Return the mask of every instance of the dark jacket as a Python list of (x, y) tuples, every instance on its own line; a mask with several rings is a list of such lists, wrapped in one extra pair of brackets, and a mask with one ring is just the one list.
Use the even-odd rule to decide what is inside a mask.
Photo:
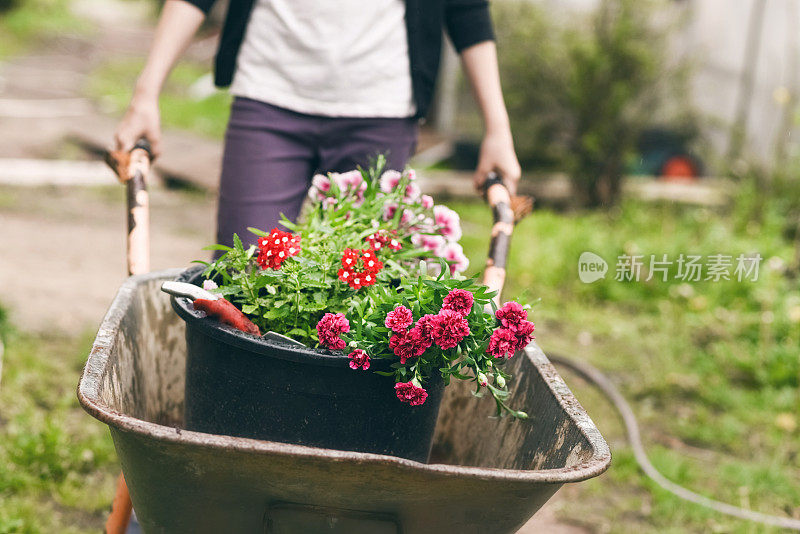
[[(474, 44), (493, 39), (494, 35), (487, 0), (406, 0), (406, 21), (413, 91), (419, 117), (424, 117), (430, 104), (438, 71), (442, 41), (442, 28), (446, 29), (458, 52)], [(230, 0), (215, 62), (215, 84), (220, 87), (228, 87), (232, 81), (236, 66), (237, 57), (255, 0)], [(185, 0), (207, 13), (216, 0)]]

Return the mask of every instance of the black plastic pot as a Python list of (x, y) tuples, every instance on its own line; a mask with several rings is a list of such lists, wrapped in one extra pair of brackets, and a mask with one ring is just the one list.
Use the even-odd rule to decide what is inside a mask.
[[(391, 369), (387, 360), (373, 360), (369, 371), (351, 369), (346, 354), (313, 349), (244, 334), (196, 312), (188, 299), (172, 297), (172, 307), (186, 323), (187, 355), (185, 395), (185, 425), (188, 430), (343, 450), (384, 454), (427, 462), (444, 387), (439, 376), (426, 383), (428, 398), (423, 406), (408, 406), (395, 397), (393, 378), (379, 375), (371, 371)], [(177, 280), (200, 285), (202, 266), (186, 270)]]

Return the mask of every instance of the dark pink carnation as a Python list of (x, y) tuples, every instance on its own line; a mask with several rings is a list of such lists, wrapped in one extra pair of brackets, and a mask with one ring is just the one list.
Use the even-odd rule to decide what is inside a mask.
[(474, 298), (471, 292), (463, 289), (452, 289), (444, 299), (442, 309), (451, 310), (465, 316), (469, 315), (473, 305)]
[(436, 314), (426, 314), (419, 319), (413, 329), (417, 329), (421, 337), (429, 339), (431, 342), (433, 339), (433, 323), (435, 322)]
[(414, 327), (410, 330), (409, 334), (412, 336), (413, 340), (417, 347), (417, 352), (421, 355), (433, 344), (432, 327), (432, 319), (436, 317), (435, 315), (427, 314), (419, 319)]
[(514, 355), (518, 345), (518, 340), (514, 332), (507, 328), (497, 328), (491, 335), (490, 341), (487, 352), (496, 358), (510, 357)]
[(351, 359), (349, 364), (352, 369), (360, 369), (367, 370), (370, 366), (370, 358), (368, 354), (364, 350), (360, 349), (355, 349), (347, 356)]
[(402, 332), (413, 323), (413, 316), (411, 310), (404, 306), (401, 305), (396, 307), (393, 311), (388, 312), (385, 319), (385, 326), (395, 332)]
[(330, 313), (326, 313), (318, 323), (317, 328), (320, 345), (324, 346), (330, 349), (337, 350), (343, 350), (346, 346), (345, 341), (340, 338), (340, 334), (349, 332), (350, 328), (349, 322), (345, 316), (340, 313), (334, 314)]
[(431, 331), (434, 342), (444, 350), (457, 346), (460, 341), (470, 334), (469, 324), (466, 319), (460, 313), (450, 310), (442, 309), (431, 321)]
[(418, 357), (425, 351), (426, 347), (421, 344), (421, 340), (418, 334), (412, 331), (402, 331), (391, 336), (389, 346), (393, 350), (394, 354), (400, 358), (400, 363), (405, 364), (408, 359)]
[(514, 330), (523, 321), (527, 321), (527, 311), (523, 309), (521, 305), (515, 302), (511, 301), (506, 303), (503, 307), (497, 310), (496, 317), (500, 322), (502, 326)]
[(396, 383), (395, 387), (397, 398), (401, 401), (409, 404), (413, 406), (423, 405), (428, 395), (424, 388), (417, 386), (411, 382), (406, 382), (404, 383)]
[(519, 350), (524, 349), (534, 338), (533, 334), (534, 330), (534, 323), (526, 320), (518, 324), (514, 333), (517, 339), (517, 344), (516, 349)]

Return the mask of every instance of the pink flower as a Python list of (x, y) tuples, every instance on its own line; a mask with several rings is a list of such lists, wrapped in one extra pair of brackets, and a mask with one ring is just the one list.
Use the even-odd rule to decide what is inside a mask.
[(351, 360), (349, 364), (352, 369), (358, 369), (367, 370), (370, 366), (370, 357), (364, 350), (360, 349), (354, 349), (348, 356)]
[(411, 310), (404, 306), (400, 305), (393, 310), (387, 313), (385, 320), (385, 326), (395, 332), (402, 332), (413, 323), (413, 318)]
[(331, 182), (329, 176), (318, 174), (313, 177), (312, 181), (312, 185), (321, 191), (326, 192), (330, 190)]
[(324, 201), (330, 189), (330, 179), (327, 175), (318, 174), (313, 177), (311, 185), (308, 192), (308, 197), (313, 200), (318, 201)]
[(449, 242), (442, 249), (437, 252), (438, 255), (446, 260), (450, 263), (450, 268), (451, 274), (454, 274), (465, 271), (469, 266), (469, 260), (464, 253), (461, 245), (455, 242)]
[(406, 173), (407, 176), (410, 182), (416, 180), (417, 176), (415, 170), (409, 168)]
[(445, 238), (443, 236), (439, 235), (413, 234), (411, 240), (415, 247), (421, 249), (433, 252), (437, 251), (445, 246), (446, 242)]
[(516, 349), (519, 350), (523, 349), (529, 345), (534, 338), (533, 334), (535, 327), (532, 322), (526, 320), (520, 322), (516, 327), (514, 333), (517, 339), (517, 344)]
[(339, 313), (334, 314), (330, 313), (326, 313), (318, 323), (317, 328), (320, 345), (324, 346), (330, 349), (337, 350), (343, 350), (346, 346), (345, 341), (340, 338), (340, 334), (349, 332), (350, 328), (349, 322), (343, 314)]
[(395, 170), (386, 170), (382, 175), (380, 179), (380, 188), (382, 192), (387, 193), (391, 192), (398, 184), (400, 181), (402, 176), (401, 173)]
[(367, 188), (367, 184), (364, 180), (361, 172), (357, 170), (353, 170), (345, 173), (331, 173), (331, 178), (336, 184), (339, 189), (344, 196), (353, 197), (357, 198), (355, 204), (363, 201), (364, 196), (364, 192)]
[(424, 388), (419, 387), (412, 382), (406, 382), (404, 383), (396, 383), (395, 387), (397, 398), (402, 402), (410, 404), (412, 406), (423, 405), (428, 395)]
[(417, 357), (424, 353), (425, 348), (418, 344), (420, 337), (408, 331), (402, 331), (391, 336), (389, 346), (393, 350), (394, 354), (400, 358), (400, 363), (405, 364), (408, 359)]
[(421, 194), (421, 189), (417, 184), (412, 182), (407, 185), (404, 197), (404, 201), (407, 203), (412, 203), (419, 199)]
[(504, 358), (508, 353), (508, 357), (513, 356), (518, 346), (518, 341), (513, 331), (506, 328), (497, 328), (492, 334), (490, 338), (490, 342), (486, 352), (497, 358)]
[(206, 291), (210, 291), (218, 288), (218, 285), (212, 280), (208, 280), (208, 279), (203, 281), (203, 285), (202, 286)]
[(421, 204), (424, 209), (429, 209), (433, 208), (434, 204), (434, 202), (433, 198), (429, 195), (422, 195), (421, 198)]
[(432, 330), (433, 326), (432, 322), (436, 316), (432, 314), (427, 314), (420, 318), (417, 322), (415, 326), (411, 329), (409, 333), (417, 347), (420, 355), (432, 345), (433, 341), (433, 334)]
[(438, 205), (433, 207), (434, 215), (434, 221), (438, 228), (439, 233), (451, 241), (457, 241), (461, 238), (462, 234), (459, 215), (454, 211), (443, 205)]
[(355, 170), (344, 173), (333, 173), (331, 176), (341, 191), (346, 193), (359, 192), (364, 190), (368, 187), (360, 171)]
[[(384, 205), (383, 220), (388, 221), (392, 220), (395, 216), (396, 212), (398, 208), (397, 204), (393, 202), (389, 202)], [(400, 224), (406, 224), (413, 220), (414, 217), (413, 212), (405, 208), (400, 218)]]
[(514, 331), (520, 323), (527, 320), (527, 312), (521, 305), (514, 301), (510, 301), (496, 311), (496, 318), (500, 321), (501, 325)]
[(471, 292), (461, 289), (452, 289), (443, 301), (442, 309), (452, 310), (466, 317), (470, 312), (473, 306), (474, 298)]
[(446, 350), (457, 346), (460, 341), (470, 334), (469, 326), (467, 321), (461, 314), (451, 310), (443, 309), (431, 321), (431, 332), (433, 340), (441, 349)]
[(397, 209), (397, 204), (392, 202), (393, 203), (388, 203), (384, 205), (383, 218), (384, 222), (393, 219)]

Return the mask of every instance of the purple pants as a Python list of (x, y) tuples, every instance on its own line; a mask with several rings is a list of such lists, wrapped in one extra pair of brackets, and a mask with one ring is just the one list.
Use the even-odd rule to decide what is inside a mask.
[(291, 220), (296, 220), (314, 173), (342, 172), (369, 165), (371, 160), (379, 154), (386, 154), (389, 169), (402, 170), (415, 149), (417, 137), (417, 120), (412, 118), (340, 118), (301, 114), (249, 99), (237, 97), (233, 103), (226, 136), (219, 196), (217, 232), (218, 243), (231, 245), (234, 232), (238, 234), (245, 245), (255, 243), (256, 236), (248, 231), (248, 226), (268, 231), (279, 225), (280, 215), (284, 214)]

